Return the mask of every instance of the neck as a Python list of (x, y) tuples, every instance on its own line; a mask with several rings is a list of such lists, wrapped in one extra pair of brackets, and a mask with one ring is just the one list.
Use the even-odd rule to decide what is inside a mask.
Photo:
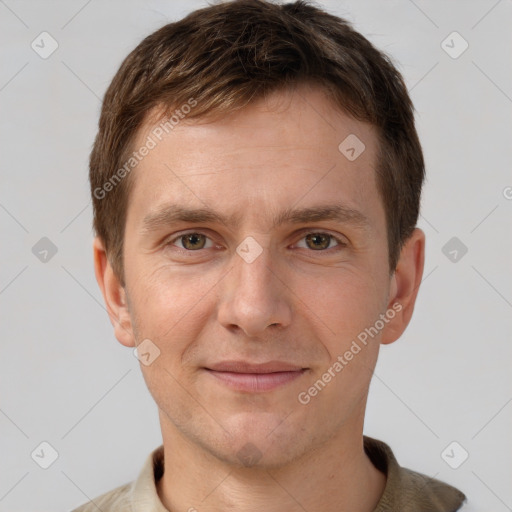
[(335, 438), (310, 451), (286, 466), (269, 468), (233, 466), (221, 461), (181, 434), (172, 424), (166, 423), (163, 429), (164, 453), (164, 474), (157, 484), (157, 491), (164, 506), (171, 512), (181, 511), (222, 512), (233, 510), (239, 512), (276, 511), (303, 512), (307, 510), (322, 510), (326, 512), (373, 512), (384, 490), (386, 479), (385, 475), (376, 469), (363, 450), (362, 420), (360, 428), (353, 432), (342, 432)]

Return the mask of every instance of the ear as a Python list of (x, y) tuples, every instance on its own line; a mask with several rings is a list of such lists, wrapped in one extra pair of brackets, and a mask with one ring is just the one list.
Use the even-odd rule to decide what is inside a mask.
[(103, 243), (99, 237), (96, 237), (93, 242), (94, 263), (96, 279), (103, 295), (109, 317), (111, 322), (114, 327), (115, 336), (120, 343), (128, 347), (135, 347), (135, 340), (132, 327), (131, 318), (127, 303), (125, 289), (121, 284), (114, 272), (106, 254)]
[(416, 228), (411, 235), (402, 248), (397, 266), (391, 280), (390, 291), (388, 305), (388, 311), (394, 311), (395, 314), (382, 331), (381, 344), (389, 344), (395, 341), (402, 335), (410, 321), (412, 316), (417, 295), (423, 274), (425, 253), (425, 233), (420, 229)]

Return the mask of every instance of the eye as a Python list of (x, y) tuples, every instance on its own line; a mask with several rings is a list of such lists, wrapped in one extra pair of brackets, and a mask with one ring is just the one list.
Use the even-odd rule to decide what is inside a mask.
[[(315, 232), (311, 232), (301, 239), (305, 241), (305, 245), (297, 244), (297, 247), (313, 249), (315, 251), (321, 251), (335, 247), (345, 245), (341, 240), (327, 233)], [(331, 242), (335, 242), (334, 246), (331, 245)]]
[(178, 245), (179, 248), (189, 251), (193, 251), (212, 247), (213, 245), (212, 241), (204, 234), (195, 232), (183, 234), (174, 239), (169, 241), (169, 245)]

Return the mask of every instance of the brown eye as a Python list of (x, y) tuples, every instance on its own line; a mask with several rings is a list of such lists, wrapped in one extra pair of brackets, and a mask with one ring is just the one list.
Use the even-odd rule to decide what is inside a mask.
[(329, 248), (330, 243), (333, 238), (331, 235), (320, 233), (311, 233), (313, 234), (308, 234), (305, 238), (307, 246), (314, 250), (320, 250)]
[(207, 238), (205, 235), (198, 233), (189, 233), (178, 238), (181, 243), (184, 249), (191, 250), (202, 249), (205, 247)]
[[(317, 232), (311, 232), (304, 236), (296, 246), (306, 249), (311, 249), (314, 251), (324, 251), (327, 249), (341, 249), (345, 244), (334, 236), (327, 233)], [(334, 244), (330, 243), (334, 241)]]

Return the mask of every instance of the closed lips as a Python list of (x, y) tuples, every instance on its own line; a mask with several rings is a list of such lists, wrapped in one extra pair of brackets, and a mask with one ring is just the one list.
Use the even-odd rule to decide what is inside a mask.
[(269, 391), (284, 385), (300, 377), (307, 369), (300, 366), (276, 361), (260, 364), (255, 364), (239, 361), (231, 361), (217, 364), (205, 369), (222, 384), (236, 391), (252, 393)]

